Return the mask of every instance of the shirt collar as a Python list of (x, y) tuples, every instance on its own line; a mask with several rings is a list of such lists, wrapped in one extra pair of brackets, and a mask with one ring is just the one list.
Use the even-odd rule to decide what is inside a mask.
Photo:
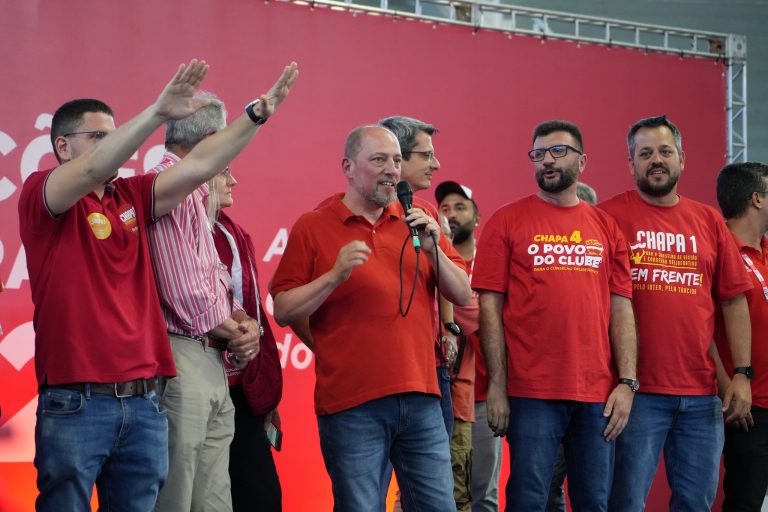
[[(338, 192), (331, 197), (328, 203), (328, 208), (343, 222), (353, 218), (360, 218), (361, 216), (354, 213), (344, 204), (343, 199), (346, 193), (342, 192)], [(380, 222), (385, 218), (390, 218), (399, 219), (403, 214), (402, 207), (398, 201), (394, 201), (384, 208), (381, 218), (376, 223)]]

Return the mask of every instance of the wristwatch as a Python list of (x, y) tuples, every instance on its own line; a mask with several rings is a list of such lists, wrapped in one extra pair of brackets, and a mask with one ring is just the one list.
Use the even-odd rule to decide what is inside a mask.
[(734, 376), (737, 374), (742, 374), (746, 376), (750, 380), (754, 378), (754, 371), (752, 366), (746, 366), (744, 367), (737, 367), (733, 369)]
[(461, 330), (459, 326), (459, 325), (454, 322), (447, 322), (443, 324), (445, 325), (444, 326), (447, 331), (455, 336), (459, 336), (461, 334)]
[(628, 386), (633, 391), (631, 392), (636, 392), (639, 390), (640, 386), (639, 380), (635, 379), (621, 378), (618, 380), (619, 384), (624, 384)]
[(258, 126), (264, 124), (267, 119), (256, 114), (254, 110), (254, 106), (260, 102), (260, 99), (256, 99), (245, 106), (245, 110), (247, 114), (254, 124)]

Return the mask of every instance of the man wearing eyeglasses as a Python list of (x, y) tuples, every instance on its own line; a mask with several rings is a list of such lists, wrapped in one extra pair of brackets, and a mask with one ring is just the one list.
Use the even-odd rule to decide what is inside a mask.
[(477, 250), (472, 286), (480, 293), (480, 337), (489, 374), (487, 401), (489, 426), (498, 435), (506, 434), (510, 452), (510, 474), (507, 486), (507, 510), (545, 510), (559, 444), (563, 442), (569, 473), (569, 493), (573, 511), (607, 511), (614, 460), (614, 441), (626, 426), (636, 386), (636, 340), (631, 302), (631, 282), (626, 242), (615, 222), (608, 215), (577, 198), (577, 181), (587, 163), (579, 128), (567, 121), (546, 121), (535, 128), (530, 156), (540, 192), (499, 209), (487, 222)]
[(32, 174), (24, 184), (19, 202), (20, 234), (25, 247), (35, 313), (36, 372), (40, 389), (36, 429), (37, 511), (88, 510), (95, 481), (101, 508), (142, 511), (152, 510), (168, 472), (168, 430), (166, 416), (157, 403), (166, 379), (176, 373), (155, 285), (145, 227), (170, 211), (187, 195), (222, 169), (257, 133), (251, 120), (237, 122), (213, 136), (167, 173), (115, 179), (117, 170), (164, 121), (183, 118), (207, 105), (209, 100), (193, 97), (208, 69), (207, 63), (194, 60), (180, 68), (152, 106), (116, 130), (111, 109), (101, 101), (86, 99), (67, 102), (53, 116), (51, 138), (60, 165), (53, 169)]
[[(433, 174), (442, 167), (435, 154), (432, 137), (439, 130), (433, 125), (413, 118), (402, 116), (392, 116), (378, 121), (380, 125), (390, 130), (397, 138), (402, 151), (401, 180), (407, 182), (415, 192), (431, 188)], [(442, 328), (440, 330), (439, 343), (436, 347), (436, 364), (437, 378), (441, 394), (441, 407), (449, 438), (452, 437), (454, 420), (449, 369), (455, 361), (458, 351), (457, 337), (460, 333), (458, 324), (454, 322), (452, 304), (439, 297)], [(437, 209), (428, 201), (418, 196), (414, 196), (414, 207), (422, 209), (434, 218), (438, 219)], [(450, 244), (447, 250), (449, 255), (461, 262), (459, 256)]]
[[(663, 448), (668, 480), (672, 491), (671, 510), (710, 510), (716, 495), (723, 442), (723, 409), (730, 410), (726, 422), (742, 419), (747, 413), (751, 404), (750, 325), (744, 292), (753, 287), (730, 234), (720, 214), (713, 208), (677, 195), (677, 186), (685, 161), (679, 129), (663, 115), (637, 121), (628, 131), (629, 166), (638, 190), (622, 193), (599, 206), (615, 218), (630, 243), (634, 307), (641, 344), (638, 373), (643, 392), (637, 393), (630, 421), (616, 448), (616, 467), (611, 498), (611, 509), (630, 512), (643, 510)], [(715, 364), (710, 354), (717, 303), (722, 312), (734, 368), (733, 380), (725, 392), (722, 405), (717, 395)]]

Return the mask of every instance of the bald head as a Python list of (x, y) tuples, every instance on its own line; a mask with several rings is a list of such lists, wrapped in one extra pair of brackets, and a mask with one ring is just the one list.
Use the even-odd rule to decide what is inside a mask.
[(396, 136), (389, 130), (377, 125), (372, 125), (363, 125), (353, 129), (347, 136), (344, 149), (344, 158), (355, 159), (359, 153), (363, 144), (363, 139), (369, 136), (380, 133), (387, 133), (397, 142)]

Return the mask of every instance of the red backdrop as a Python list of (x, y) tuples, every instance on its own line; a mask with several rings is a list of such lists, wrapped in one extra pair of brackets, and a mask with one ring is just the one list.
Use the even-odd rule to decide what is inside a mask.
[[(109, 102), (120, 125), (151, 102), (179, 63), (194, 57), (205, 58), (212, 66), (203, 88), (216, 92), (229, 106), (233, 118), (248, 101), (267, 89), (287, 61), (299, 61), (301, 77), (286, 103), (232, 166), (239, 182), (232, 214), (252, 233), (261, 262), (262, 292), (274, 270), (290, 227), (298, 215), (345, 186), (339, 165), (345, 134), (354, 126), (399, 113), (434, 122), (442, 131), (433, 140), (443, 166), (434, 180), (455, 179), (473, 188), (481, 211), (488, 215), (500, 205), (537, 190), (527, 152), (533, 127), (543, 119), (566, 118), (582, 127), (589, 161), (583, 178), (605, 198), (633, 186), (626, 161), (625, 132), (637, 118), (666, 113), (682, 128), (688, 164), (682, 178), (682, 194), (713, 203), (715, 175), (725, 160), (725, 83), (723, 65), (715, 61), (473, 30), (469, 28), (287, 4), (236, 0), (227, 1), (103, 2), (97, 0), (0, 2), (0, 93), (0, 276), (7, 288), (0, 296), (0, 407), (0, 511), (32, 511), (34, 497), (33, 438), (36, 385), (34, 380), (32, 314), (24, 253), (19, 240), (16, 208), (21, 183), (33, 170), (54, 165), (48, 138), (51, 115), (60, 104), (75, 97), (93, 96)], [(277, 329), (286, 376), (282, 411), (285, 433), (284, 451), (277, 455), (286, 511), (331, 510), (330, 484), (322, 464), (312, 403), (312, 356), (287, 330)], [(158, 132), (123, 166), (123, 175), (141, 173), (158, 162), (162, 133)], [(650, 501), (663, 508), (668, 492), (658, 480)]]

